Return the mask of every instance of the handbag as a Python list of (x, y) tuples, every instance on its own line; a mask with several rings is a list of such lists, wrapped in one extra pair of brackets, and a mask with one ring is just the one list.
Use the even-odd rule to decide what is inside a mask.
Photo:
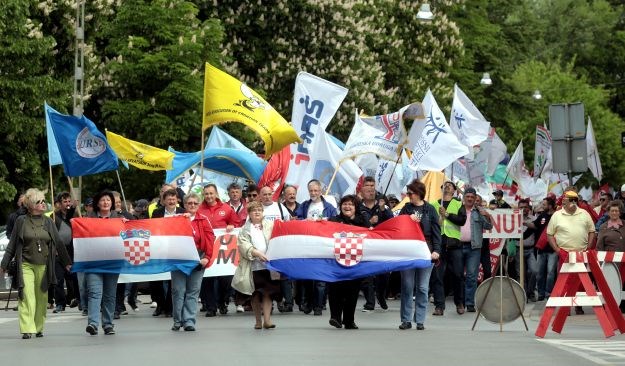
[(7, 274), (12, 277), (16, 277), (17, 273), (17, 263), (15, 259), (12, 259), (9, 263), (7, 269)]

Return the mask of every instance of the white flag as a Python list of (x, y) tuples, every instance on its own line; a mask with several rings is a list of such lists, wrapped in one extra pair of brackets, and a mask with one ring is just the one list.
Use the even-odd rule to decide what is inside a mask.
[(521, 139), (513, 155), (510, 159), (506, 168), (506, 172), (512, 179), (518, 183), (520, 183), (525, 169), (524, 157), (523, 148), (523, 143)]
[(369, 117), (360, 116), (356, 110), (354, 126), (345, 146), (343, 153), (343, 157), (348, 159), (360, 155), (369, 153), (378, 155), (381, 159), (394, 160), (398, 157), (399, 148), (405, 144), (407, 138), (401, 111), (388, 114)]
[(459, 142), (447, 123), (444, 115), (437, 104), (430, 90), (428, 90), (422, 104), (426, 115), (426, 119), (415, 120), (411, 129), (411, 135), (418, 136), (416, 143), (411, 146), (413, 154), (409, 163), (410, 168), (414, 170), (422, 170), (439, 171), (444, 169), (451, 164), (458, 158), (466, 155), (469, 151), (467, 147)]
[(305, 188), (306, 181), (301, 180), (302, 174), (309, 169), (312, 160), (311, 147), (315, 145), (317, 139), (324, 134), (326, 128), (340, 106), (348, 91), (343, 87), (305, 72), (300, 72), (296, 78), (291, 121), (293, 127), (302, 140), (301, 144), (291, 144), (291, 160), (286, 182), (297, 186), (303, 183)]
[(494, 128), (491, 128), (492, 140), (488, 160), (488, 164), (487, 175), (492, 176), (495, 172), (499, 164), (505, 157), (507, 153), (507, 148), (506, 146), (496, 133)]
[(307, 200), (309, 196), (306, 185), (311, 179), (318, 179), (322, 184), (324, 194), (333, 177), (336, 168), (340, 166), (339, 170), (331, 183), (329, 194), (339, 198), (347, 194), (355, 194), (356, 187), (359, 180), (363, 173), (353, 160), (348, 159), (341, 162), (342, 155), (342, 151), (331, 139), (328, 133), (324, 131), (317, 136), (315, 143), (311, 148), (311, 159), (306, 170), (300, 170), (299, 185), (297, 196), (298, 203)]
[(480, 143), (487, 138), (490, 130), (490, 122), (488, 122), (473, 103), (459, 87), (455, 83), (454, 88), (454, 96), (452, 106), (450, 121), (451, 130), (455, 133), (461, 143), (467, 146), (471, 147)]
[(380, 159), (375, 176), (376, 184), (378, 191), (382, 192), (386, 191), (387, 195), (392, 194), (397, 197), (401, 197), (401, 194), (404, 188), (414, 177), (414, 173), (408, 166), (409, 159), (405, 151), (402, 151), (401, 161), (396, 166), (396, 161), (392, 161)]
[(539, 177), (543, 178), (549, 176), (548, 172), (551, 170), (551, 151), (552, 143), (549, 130), (543, 126), (537, 125), (536, 127), (534, 168), (533, 175), (536, 180)]
[(353, 159), (356, 164), (363, 172), (364, 176), (375, 176), (378, 167), (379, 161), (378, 157), (374, 154), (363, 154), (365, 155), (360, 155)]
[(595, 138), (594, 131), (590, 117), (589, 116), (586, 136), (587, 160), (588, 166), (592, 173), (595, 178), (600, 182), (603, 174), (598, 149)]

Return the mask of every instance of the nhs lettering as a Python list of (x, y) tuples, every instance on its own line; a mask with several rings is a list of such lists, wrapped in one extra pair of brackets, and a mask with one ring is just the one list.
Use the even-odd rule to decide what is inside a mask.
[(295, 154), (294, 161), (296, 165), (299, 165), (302, 160), (309, 161), (310, 159), (310, 155), (307, 146), (311, 145), (317, 128), (319, 124), (319, 118), (321, 117), (324, 106), (323, 102), (319, 100), (314, 100), (308, 95), (299, 99), (299, 103), (304, 105), (304, 109), (305, 113), (302, 119), (301, 126), (301, 131), (300, 138), (304, 141), (297, 146), (297, 153)]
[(497, 209), (495, 210), (489, 210), (492, 216), (493, 229), (484, 232), (484, 238), (521, 238), (523, 234), (522, 217), (520, 210), (516, 209)]

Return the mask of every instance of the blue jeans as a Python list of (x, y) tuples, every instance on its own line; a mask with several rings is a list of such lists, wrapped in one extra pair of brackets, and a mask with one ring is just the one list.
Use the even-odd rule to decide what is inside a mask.
[(477, 279), (481, 257), (481, 248), (472, 249), (470, 244), (463, 246), (463, 254), (465, 266), (465, 305), (470, 306), (475, 306), (475, 294), (477, 287)]
[(548, 297), (553, 288), (556, 279), (558, 260), (558, 253), (554, 252), (550, 253), (545, 253), (539, 252), (537, 260), (538, 262), (538, 268), (536, 276), (538, 295), (540, 297)]
[[(534, 247), (524, 247), (524, 254), (523, 252), (524, 259), (525, 275), (524, 279), (526, 284), (522, 284), (528, 296), (535, 296), (536, 279), (537, 269), (537, 259), (534, 253)], [(516, 267), (517, 272), (520, 278), (520, 251), (517, 246), (517, 253), (515, 257)]]
[[(413, 321), (418, 324), (424, 324), (426, 318), (426, 314), (428, 303), (428, 298), (429, 282), (432, 271), (432, 266), (425, 268), (418, 268), (401, 271), (401, 299), (400, 312), (401, 322), (409, 322)], [(416, 309), (416, 312), (413, 307), (413, 302)], [(415, 299), (413, 300), (413, 295)]]
[[(116, 291), (119, 274), (112, 273), (85, 273), (88, 292), (88, 324), (98, 327), (101, 321), (103, 329), (113, 327), (113, 315), (115, 310), (116, 298)], [(102, 315), (100, 313), (102, 308)]]
[(86, 311), (87, 311), (88, 307), (88, 289), (86, 279), (86, 274), (83, 272), (78, 272), (77, 274), (79, 291), (80, 295), (80, 302), (81, 310)]
[(171, 271), (172, 292), (173, 318), (175, 326), (195, 326), (199, 294), (204, 270), (194, 270), (188, 276), (184, 273), (180, 271)]

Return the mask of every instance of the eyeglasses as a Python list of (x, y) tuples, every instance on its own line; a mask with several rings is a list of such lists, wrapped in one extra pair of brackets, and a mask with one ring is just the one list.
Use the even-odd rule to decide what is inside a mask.
[(248, 194), (249, 197), (256, 197), (259, 195), (254, 193), (252, 194)]
[(194, 205), (199, 205), (199, 203), (197, 202), (190, 201), (185, 204), (191, 206)]

